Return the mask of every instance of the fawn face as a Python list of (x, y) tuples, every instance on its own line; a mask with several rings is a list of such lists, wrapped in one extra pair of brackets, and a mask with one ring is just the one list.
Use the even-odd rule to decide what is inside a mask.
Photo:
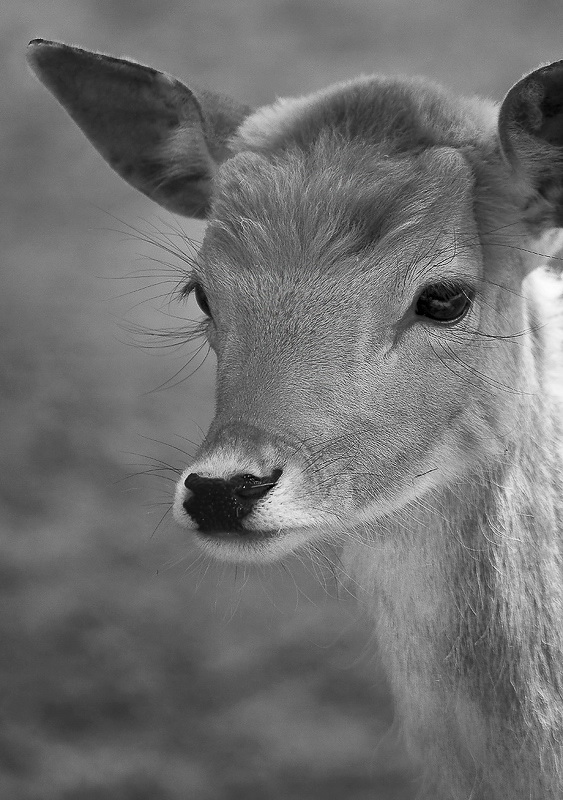
[(473, 344), (482, 311), (483, 263), (472, 208), (472, 176), (467, 162), (451, 148), (441, 148), (409, 158), (378, 158), (368, 147), (352, 145), (344, 154), (340, 143), (327, 138), (308, 153), (289, 152), (273, 163), (261, 154), (240, 153), (219, 168), (213, 212), (191, 284), (208, 318), (207, 335), (217, 355), (217, 413), (196, 460), (181, 476), (173, 509), (180, 524), (197, 529), (203, 541), (215, 554), (232, 559), (270, 559), (305, 543), (391, 512), (466, 469), (476, 448), (487, 454), (497, 437), (488, 419), (466, 400), (468, 383), (482, 371), (482, 350)]
[[(311, 97), (282, 102), (257, 112), (210, 91), (195, 93), (173, 78), (146, 66), (36, 39), (30, 47), (30, 65), (114, 169), (131, 184), (174, 212), (208, 219), (207, 235), (185, 292), (193, 291), (207, 319), (207, 336), (218, 360), (216, 416), (193, 464), (180, 476), (173, 509), (178, 523), (197, 531), (204, 546), (220, 558), (268, 561), (307, 543), (388, 515), (504, 451), (503, 434), (518, 423), (515, 376), (533, 374), (527, 354), (534, 343), (517, 338), (533, 325), (523, 280), (534, 265), (532, 251), (541, 235), (560, 227), (563, 165), (560, 87), (563, 83), (563, 61), (536, 70), (513, 87), (499, 110), (486, 101), (456, 99), (428, 82), (365, 77)], [(554, 238), (538, 246), (553, 253), (558, 243)]]

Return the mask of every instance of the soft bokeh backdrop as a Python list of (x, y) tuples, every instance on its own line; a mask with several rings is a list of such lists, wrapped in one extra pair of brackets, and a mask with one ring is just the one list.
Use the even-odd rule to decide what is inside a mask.
[[(208, 0), (5, 0), (0, 11), (0, 123), (1, 146), (0, 439), (0, 797), (10, 800), (309, 800), (384, 800), (413, 798), (406, 757), (391, 728), (393, 711), (370, 632), (346, 590), (308, 561), (248, 573), (201, 562), (191, 540), (165, 517), (175, 468), (182, 467), (210, 418), (213, 391), (211, 358), (189, 380), (183, 380), (190, 347), (142, 349), (131, 325), (168, 329), (186, 309), (167, 301), (176, 279), (157, 248), (141, 241), (180, 224), (118, 180), (48, 94), (25, 69), (25, 45), (31, 37), (53, 38), (139, 60), (258, 105), (285, 94), (300, 94), (361, 72), (422, 73), (447, 82), (459, 92), (482, 93), (499, 98), (521, 74), (539, 63), (563, 57), (563, 4), (556, 0)], [(203, 227), (182, 221), (186, 234), (200, 240)]]

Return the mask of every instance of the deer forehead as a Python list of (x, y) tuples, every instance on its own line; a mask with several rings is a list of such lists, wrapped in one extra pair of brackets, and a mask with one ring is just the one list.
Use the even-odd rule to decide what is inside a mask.
[(421, 282), (455, 276), (461, 271), (467, 275), (467, 253), (474, 253), (477, 240), (473, 209), (473, 174), (464, 156), (452, 148), (436, 147), (417, 154), (390, 156), (369, 143), (349, 143), (344, 147), (341, 139), (328, 134), (307, 151), (295, 147), (274, 155), (241, 153), (222, 165), (216, 179), (216, 198), (201, 254), (200, 267), (208, 286), (223, 295), (249, 294), (267, 297), (284, 294), (294, 302), (301, 294), (307, 304), (321, 293), (324, 302), (345, 294), (357, 296), (372, 287), (379, 297), (400, 303), (402, 294), (412, 292)]

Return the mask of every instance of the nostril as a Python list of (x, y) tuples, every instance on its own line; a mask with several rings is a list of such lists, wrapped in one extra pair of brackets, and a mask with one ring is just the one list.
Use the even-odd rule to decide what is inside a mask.
[(260, 477), (248, 474), (240, 476), (236, 476), (231, 480), (234, 492), (238, 497), (251, 500), (259, 499), (270, 491), (277, 482), (282, 473), (282, 469), (275, 469), (270, 476)]
[(271, 489), (274, 484), (270, 483), (259, 483), (255, 484), (250, 484), (238, 486), (234, 488), (234, 492), (238, 497), (246, 499), (258, 499), (267, 493)]
[(187, 476), (184, 482), (184, 486), (189, 489), (194, 490), (209, 482), (211, 480), (203, 477), (196, 473), (192, 473)]

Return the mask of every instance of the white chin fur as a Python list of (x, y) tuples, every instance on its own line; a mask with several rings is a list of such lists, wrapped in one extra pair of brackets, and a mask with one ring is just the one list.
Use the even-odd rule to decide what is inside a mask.
[(326, 540), (330, 537), (330, 533), (321, 529), (298, 529), (294, 530), (281, 530), (261, 539), (245, 540), (245, 535), (233, 535), (233, 539), (227, 539), (223, 537), (215, 539), (211, 536), (197, 536), (199, 546), (209, 555), (218, 560), (231, 563), (268, 563), (277, 561), (292, 553), (305, 548), (310, 543), (321, 539)]

